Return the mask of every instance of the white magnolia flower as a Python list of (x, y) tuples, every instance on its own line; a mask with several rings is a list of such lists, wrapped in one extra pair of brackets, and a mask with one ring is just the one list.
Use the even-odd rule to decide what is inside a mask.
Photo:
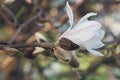
[(105, 33), (104, 30), (101, 29), (101, 24), (99, 22), (95, 21), (91, 20), (93, 21), (89, 21), (88, 19), (90, 16), (94, 16), (98, 14), (96, 13), (89, 13), (87, 14), (82, 18), (81, 19), (76, 25), (73, 25), (73, 14), (72, 10), (69, 5), (67, 1), (66, 6), (66, 10), (69, 18), (69, 22), (70, 26), (68, 29), (69, 30), (67, 30), (60, 36), (59, 40), (62, 38), (66, 38), (70, 40), (74, 43), (80, 46), (80, 47), (84, 47), (85, 48), (91, 53), (98, 56), (102, 56), (104, 55), (99, 52), (94, 49), (96, 49), (100, 48), (104, 46), (104, 44), (101, 40), (103, 39)]

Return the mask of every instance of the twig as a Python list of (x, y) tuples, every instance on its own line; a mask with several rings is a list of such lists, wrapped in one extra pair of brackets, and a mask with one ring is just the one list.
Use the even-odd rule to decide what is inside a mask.
[(9, 43), (2, 41), (0, 41), (0, 44), (7, 45)]
[(12, 19), (13, 19), (16, 24), (17, 22), (17, 20), (13, 13), (3, 4), (2, 3), (1, 8), (6, 12), (4, 13), (8, 13)]
[(19, 35), (22, 29), (27, 25), (31, 23), (40, 17), (40, 16), (42, 12), (40, 11), (37, 15), (32, 18), (24, 23), (20, 25), (17, 31), (13, 37), (9, 42), (10, 43), (16, 42), (15, 41)]
[(12, 45), (14, 44), (2, 45), (4, 44), (0, 45), (0, 49), (2, 49), (6, 47), (15, 48), (21, 48), (34, 47), (41, 47), (47, 49), (51, 49), (55, 46), (54, 45), (53, 43), (44, 43), (36, 44), (38, 43), (34, 43), (30, 44), (18, 44)]

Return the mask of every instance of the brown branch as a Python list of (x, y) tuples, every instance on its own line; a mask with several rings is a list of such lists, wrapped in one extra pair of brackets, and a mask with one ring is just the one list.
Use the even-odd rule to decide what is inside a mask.
[(37, 15), (30, 19), (24, 23), (20, 25), (19, 26), (18, 30), (17, 31), (13, 37), (9, 42), (10, 43), (11, 43), (15, 42), (19, 35), (22, 29), (27, 25), (33, 22), (39, 18), (40, 17), (41, 17), (42, 12), (40, 11)]
[(1, 4), (1, 9), (11, 17), (14, 21), (14, 23), (17, 23), (17, 20), (13, 13), (3, 4)]
[(12, 44), (7, 44), (9, 45), (4, 44), (0, 45), (0, 49), (4, 49), (5, 47), (16, 48), (22, 48), (35, 47), (41, 47), (47, 49), (51, 49), (55, 46), (54, 45), (53, 43), (49, 43), (43, 42), (45, 43), (36, 44), (38, 43), (26, 44), (14, 44), (16, 45)]

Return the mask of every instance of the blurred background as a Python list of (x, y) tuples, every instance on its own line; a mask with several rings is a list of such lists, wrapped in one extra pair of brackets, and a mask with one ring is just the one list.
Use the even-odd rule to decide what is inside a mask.
[[(15, 44), (22, 43), (26, 43), (30, 44), (36, 41), (34, 34), (36, 32), (40, 32), (46, 39), (46, 41), (51, 42), (55, 42), (58, 38), (69, 26), (68, 22), (68, 18), (65, 9), (66, 1), (68, 1), (73, 11), (74, 15), (74, 22), (76, 23), (86, 14), (90, 12), (97, 12), (97, 16), (95, 16), (88, 19), (90, 19), (98, 21), (101, 23), (106, 33), (103, 42), (107, 45), (99, 50), (104, 54), (104, 57), (99, 57), (92, 55), (87, 52), (83, 50), (78, 50), (74, 52), (74, 54), (79, 63), (79, 67), (78, 67), (81, 78), (81, 80), (120, 80), (120, 26), (120, 0), (0, 0), (0, 44), (6, 44), (6, 42)], [(49, 49), (42, 52), (36, 55), (33, 55), (35, 48), (21, 48), (23, 49), (18, 49), (22, 52), (18, 54), (17, 55), (9, 52), (5, 52), (9, 50), (0, 50), (0, 80), (78, 80), (78, 78), (76, 74), (72, 69), (71, 65), (67, 63), (62, 62), (57, 59)]]

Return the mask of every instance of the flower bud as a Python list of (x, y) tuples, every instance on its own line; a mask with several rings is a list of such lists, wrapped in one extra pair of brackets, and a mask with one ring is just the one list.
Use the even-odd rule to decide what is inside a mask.
[[(36, 39), (38, 44), (43, 43), (41, 42), (46, 42), (47, 40), (46, 39), (41, 33), (37, 32), (35, 33), (35, 37)], [(38, 55), (38, 54), (43, 52), (44, 50), (45, 52), (45, 49), (41, 47), (35, 47), (35, 50), (33, 52), (34, 55)]]
[(6, 47), (2, 50), (6, 53), (4, 54), (7, 54), (8, 56), (15, 57), (18, 53), (19, 55), (20, 51), (14, 48)]
[(41, 33), (37, 32), (35, 33), (35, 37), (38, 43), (40, 44), (42, 42), (46, 42), (47, 40), (46, 39)]
[(24, 51), (24, 57), (29, 59), (33, 59), (37, 57), (35, 56), (37, 55), (33, 54), (34, 48), (26, 48)]
[(71, 60), (71, 56), (69, 55), (68, 51), (65, 50), (58, 46), (56, 46), (53, 48), (55, 56), (60, 60), (64, 61), (65, 62), (69, 62)]

